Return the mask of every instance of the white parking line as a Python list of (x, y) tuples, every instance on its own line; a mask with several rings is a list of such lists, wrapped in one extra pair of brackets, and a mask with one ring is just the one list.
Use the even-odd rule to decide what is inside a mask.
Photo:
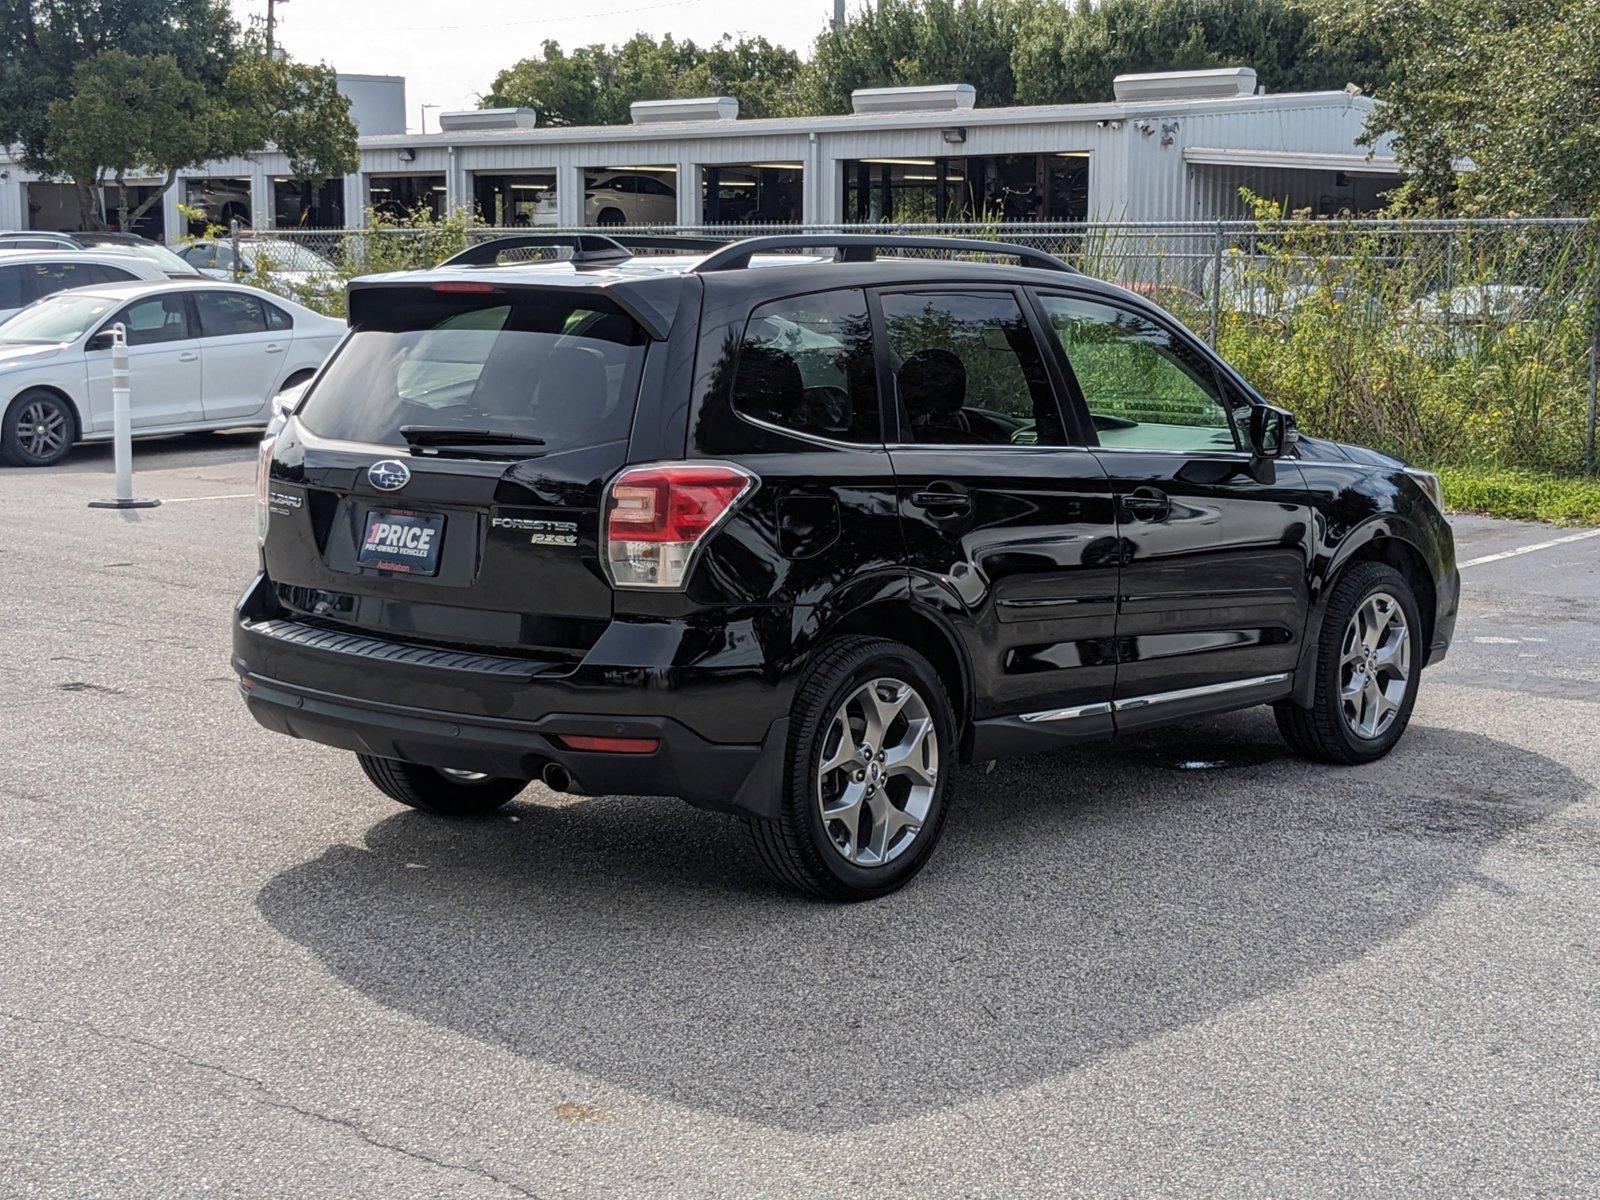
[(1568, 535), (1558, 538), (1468, 560), (1458, 565), (1462, 569), (1506, 559), (1594, 537), (1600, 536), (1600, 529), (1593, 529)]
[(176, 497), (164, 499), (163, 504), (195, 502), (252, 498), (255, 493), (224, 494), (218, 495), (183, 497)]

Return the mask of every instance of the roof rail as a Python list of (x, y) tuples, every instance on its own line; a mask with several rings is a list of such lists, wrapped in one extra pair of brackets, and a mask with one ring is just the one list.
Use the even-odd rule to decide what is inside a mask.
[(859, 234), (785, 234), (752, 237), (735, 242), (712, 254), (694, 269), (700, 273), (747, 268), (753, 255), (773, 251), (796, 249), (839, 249), (838, 260), (848, 262), (875, 261), (879, 249), (910, 249), (973, 252), (1015, 257), (1026, 267), (1078, 274), (1077, 269), (1045, 251), (1021, 245), (979, 239)]
[(601, 234), (527, 234), (497, 237), (469, 247), (439, 263), (439, 267), (488, 266), (496, 265), (500, 255), (508, 251), (527, 248), (572, 249), (568, 261), (579, 263), (619, 262), (632, 257), (630, 251), (616, 239)]

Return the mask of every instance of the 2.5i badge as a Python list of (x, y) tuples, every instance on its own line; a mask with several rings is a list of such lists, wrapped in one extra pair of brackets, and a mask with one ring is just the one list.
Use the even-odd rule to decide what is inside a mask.
[(491, 527), (497, 529), (509, 529), (529, 532), (531, 545), (575, 546), (577, 542), (577, 522), (498, 516), (493, 516), (491, 520)]
[(401, 510), (373, 509), (368, 514), (357, 562), (361, 566), (408, 574), (433, 575), (437, 573), (445, 519), (443, 515)]

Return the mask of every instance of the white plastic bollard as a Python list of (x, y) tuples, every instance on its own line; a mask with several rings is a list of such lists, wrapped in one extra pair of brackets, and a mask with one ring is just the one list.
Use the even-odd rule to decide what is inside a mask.
[(131, 435), (131, 385), (129, 359), (125, 326), (119, 323), (111, 327), (112, 342), (111, 361), (115, 495), (111, 500), (90, 502), (89, 507), (123, 509), (156, 507), (161, 501), (135, 499), (133, 495)]

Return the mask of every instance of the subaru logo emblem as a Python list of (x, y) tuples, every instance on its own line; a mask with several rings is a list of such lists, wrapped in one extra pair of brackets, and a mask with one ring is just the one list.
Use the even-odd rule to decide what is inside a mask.
[(376, 462), (369, 468), (368, 477), (373, 486), (382, 491), (396, 491), (404, 487), (411, 479), (411, 472), (408, 466), (402, 461), (390, 459)]

